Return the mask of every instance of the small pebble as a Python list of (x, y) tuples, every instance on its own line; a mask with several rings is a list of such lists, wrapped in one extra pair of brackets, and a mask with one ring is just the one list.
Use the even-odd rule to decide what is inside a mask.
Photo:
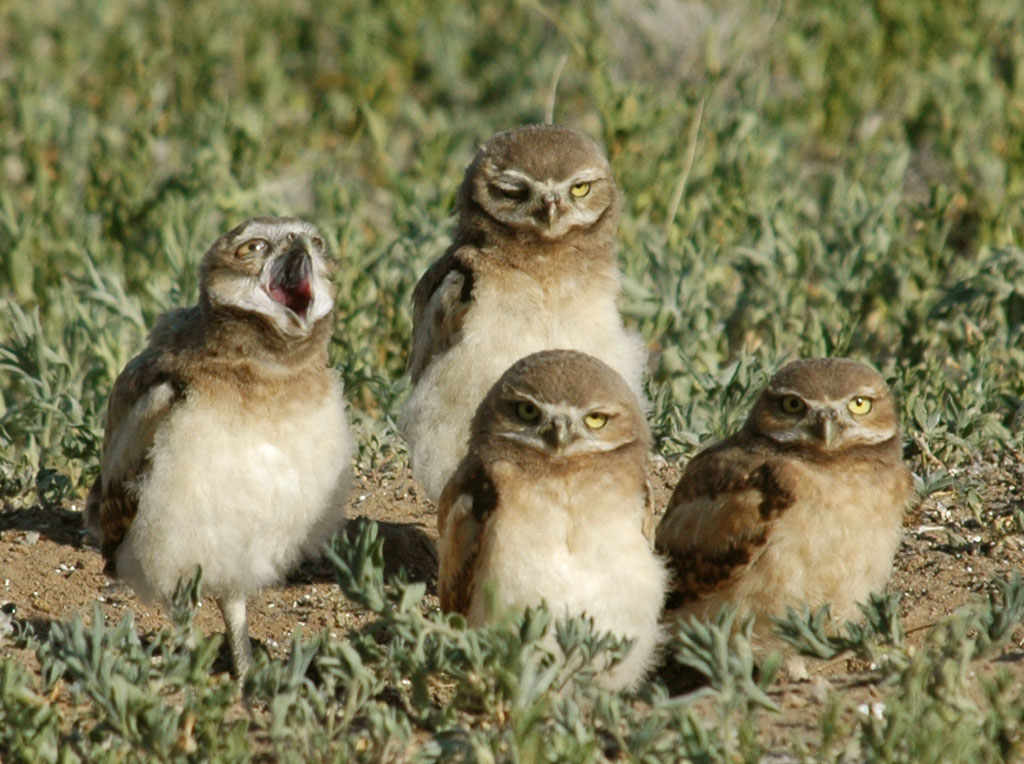
[(857, 710), (862, 716), (871, 716), (878, 720), (884, 719), (885, 703), (875, 702), (870, 704), (865, 703), (858, 705)]

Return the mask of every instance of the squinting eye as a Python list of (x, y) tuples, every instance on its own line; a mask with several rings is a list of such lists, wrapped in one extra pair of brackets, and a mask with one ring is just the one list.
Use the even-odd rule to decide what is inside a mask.
[(591, 186), (591, 182), (581, 182), (571, 186), (570, 191), (573, 197), (579, 198), (583, 198), (589, 193)]
[(540, 416), (540, 410), (536, 405), (528, 401), (522, 401), (516, 404), (516, 414), (521, 420), (528, 423), (536, 421)]
[(529, 195), (529, 189), (524, 186), (509, 186), (499, 185), (495, 187), (501, 195), (507, 199), (519, 201), (525, 200)]
[(784, 396), (781, 401), (781, 407), (784, 412), (791, 414), (797, 414), (803, 411), (805, 407), (803, 400), (796, 396)]
[(848, 404), (848, 408), (850, 412), (856, 415), (864, 415), (871, 411), (873, 401), (870, 398), (858, 396), (850, 400)]
[(589, 413), (584, 418), (584, 422), (590, 429), (595, 430), (600, 429), (605, 426), (608, 420), (608, 416), (601, 413)]
[(251, 255), (258, 252), (262, 252), (269, 247), (269, 242), (263, 239), (253, 239), (245, 242), (236, 249), (235, 254), (236, 257), (243, 257)]

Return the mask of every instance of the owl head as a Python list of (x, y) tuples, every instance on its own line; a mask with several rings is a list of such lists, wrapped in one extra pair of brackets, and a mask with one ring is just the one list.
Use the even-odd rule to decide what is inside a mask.
[(318, 321), (329, 314), (333, 305), (333, 291), (329, 276), (329, 256), (323, 238), (312, 224), (293, 218), (258, 217), (249, 220), (220, 237), (205, 254), (200, 265), (200, 303), (208, 311), (255, 315), (281, 335), (288, 338), (306, 336)]
[(841, 453), (859, 447), (870, 447), (891, 442), (899, 446), (900, 428), (893, 395), (883, 379), (876, 371), (862, 363), (848, 358), (798, 359), (787, 364), (774, 375), (754, 406), (747, 422), (747, 427), (781, 445), (825, 456)]
[(478, 223), (492, 223), (488, 227), (546, 241), (557, 241), (572, 231), (591, 228), (601, 220), (613, 225), (618, 216), (619, 196), (607, 159), (593, 140), (571, 129), (553, 125), (526, 125), (498, 133), (481, 146), (467, 170), (459, 194), (460, 223), (465, 227)]
[(646, 454), (650, 439), (648, 428), (637, 399), (621, 376), (600, 360), (584, 353), (568, 350), (549, 350), (530, 355), (514, 363), (494, 385), (478, 408), (471, 427), (471, 451), (490, 446), (505, 452), (519, 452), (554, 460), (566, 460), (583, 455), (615, 452), (632, 447)]

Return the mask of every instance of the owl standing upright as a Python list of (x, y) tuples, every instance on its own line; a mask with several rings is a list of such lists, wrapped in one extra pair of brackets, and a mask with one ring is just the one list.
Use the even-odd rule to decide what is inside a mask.
[(338, 374), (328, 366), (327, 348), (332, 326), (333, 292), (325, 243), (313, 225), (293, 218), (255, 218), (219, 237), (201, 260), (199, 305), (167, 313), (160, 319), (145, 348), (118, 376), (109, 402), (101, 469), (87, 499), (86, 524), (99, 539), (108, 572), (129, 582), (143, 598), (168, 601), (178, 581), (201, 565), (204, 590), (214, 595), (223, 612), (236, 673), (244, 677), (251, 661), (245, 598), (278, 581), (305, 553), (314, 552), (340, 526), (351, 479), (353, 446)]
[(647, 671), (660, 636), (659, 622), (668, 575), (662, 561), (653, 553), (647, 533), (654, 528), (644, 468), (650, 441), (648, 429), (635, 393), (615, 371), (596, 358), (574, 351), (544, 351), (519, 360), (494, 384), (474, 415), (468, 452), (444, 490), (439, 503), (439, 595), (443, 609), (463, 613), (470, 625), (479, 626), (499, 619), (504, 611), (546, 603), (554, 617), (590, 616), (596, 629), (633, 640), (626, 658), (602, 677), (607, 687), (633, 687)]
[(912, 474), (901, 458), (901, 433), (893, 395), (878, 372), (852, 359), (802, 359), (787, 364), (772, 377), (739, 432), (696, 455), (683, 473), (658, 528), (655, 546), (668, 556), (676, 577), (667, 606), (671, 614), (710, 618), (726, 603), (737, 607), (741, 615), (756, 615), (755, 633), (763, 639), (771, 630), (770, 616), (783, 616), (787, 607), (831, 605), (831, 615), (840, 622), (858, 617), (858, 605), (887, 583), (901, 534), (901, 517), (914, 496)]
[(413, 472), (434, 502), (465, 452), (470, 420), (488, 389), (515, 360), (543, 349), (572, 348), (594, 355), (619, 372), (637, 399), (642, 399), (641, 383), (647, 352), (639, 337), (625, 329), (617, 306), (621, 278), (612, 251), (621, 200), (606, 157), (592, 140), (569, 128), (547, 125), (528, 125), (497, 134), (480, 148), (467, 170), (457, 197), (458, 229), (451, 247), (423, 275), (414, 292), (414, 333), (408, 368), (414, 386), (400, 422), (409, 443)]

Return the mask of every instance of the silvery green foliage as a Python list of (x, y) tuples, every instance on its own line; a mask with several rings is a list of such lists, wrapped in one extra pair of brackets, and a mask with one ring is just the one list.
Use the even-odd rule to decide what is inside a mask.
[(764, 692), (774, 679), (782, 660), (778, 653), (768, 653), (757, 665), (752, 647), (753, 617), (748, 617), (736, 627), (736, 609), (726, 607), (711, 621), (703, 621), (692, 616), (675, 622), (670, 645), (676, 661), (697, 671), (707, 678), (711, 689), (717, 694), (723, 704), (753, 704), (775, 712), (779, 706)]
[(899, 595), (893, 594), (872, 593), (868, 602), (859, 606), (865, 621), (836, 624), (831, 620), (829, 604), (824, 605), (813, 612), (805, 605), (800, 611), (788, 607), (785, 618), (773, 618), (776, 632), (783, 640), (794, 647), (802, 654), (822, 659), (831, 659), (844, 652), (852, 652), (862, 658), (873, 659), (879, 645), (898, 647), (902, 646), (904, 633), (899, 618)]
[(324, 634), (305, 644), (297, 637), (285, 662), (266, 662), (259, 658), (247, 687), (251, 703), (266, 703), (273, 713), (268, 732), (281, 759), (298, 761), (319, 760), (327, 748), (354, 760), (493, 761), (512, 760), (583, 761), (629, 753), (639, 760), (676, 761), (680, 755), (713, 756), (748, 745), (702, 724), (692, 712), (689, 699), (669, 698), (658, 684), (644, 685), (637, 698), (602, 690), (595, 681), (595, 672), (621, 656), (628, 645), (607, 635), (595, 634), (588, 619), (553, 621), (545, 608), (530, 609), (502, 624), (483, 629), (467, 628), (461, 616), (443, 614), (423, 603), (424, 586), (399, 579), (386, 581), (383, 574), (383, 545), (374, 523), (362, 523), (348, 539), (336, 541), (328, 551), (344, 593), (377, 617), (340, 642)]
[(130, 613), (115, 625), (108, 624), (97, 604), (88, 623), (80, 614), (65, 622), (52, 624), (48, 638), (38, 644), (37, 655), (41, 668), (42, 692), (53, 695), (66, 690), (73, 705), (86, 710), (69, 735), (58, 728), (58, 761), (153, 760), (199, 760), (212, 754), (222, 761), (244, 760), (246, 723), (223, 718), (235, 700), (237, 689), (226, 675), (213, 675), (212, 667), (220, 647), (220, 637), (206, 638), (190, 627), (191, 615), (198, 600), (199, 572), (179, 583), (172, 607), (172, 628), (161, 631), (150, 640), (141, 641)]
[[(977, 603), (940, 621), (927, 634), (923, 646), (912, 654), (904, 653), (902, 660), (886, 679), (894, 688), (877, 712), (862, 715), (859, 721), (862, 746), (872, 760), (907, 762), (1000, 762), (1014, 760), (1020, 751), (1020, 736), (1024, 726), (1024, 700), (1019, 686), (1006, 669), (997, 670), (991, 677), (978, 680), (972, 676), (971, 661), (997, 647), (1021, 621), (1021, 582), (1018, 575), (1010, 581), (994, 580), (993, 587), (1000, 595), (990, 594), (988, 602)], [(984, 697), (984, 705), (979, 705), (977, 695)]]
[[(706, 675), (709, 687), (692, 695), (671, 697), (656, 677), (633, 696), (603, 691), (593, 682), (595, 666), (620, 655), (624, 644), (594, 633), (585, 619), (556, 623), (542, 607), (490, 629), (468, 629), (459, 616), (444, 615), (426, 604), (422, 585), (383, 577), (383, 546), (372, 523), (363, 523), (347, 542), (337, 542), (329, 552), (347, 595), (373, 612), (373, 619), (343, 639), (323, 633), (306, 640), (297, 631), (283, 660), (259, 651), (245, 687), (245, 713), (239, 713), (239, 687), (226, 673), (213, 670), (222, 639), (205, 637), (189, 623), (199, 599), (200, 572), (178, 586), (169, 629), (141, 640), (130, 617), (108, 624), (97, 607), (88, 622), (80, 616), (53, 625), (42, 640), (19, 625), (20, 645), (34, 646), (41, 668), (35, 679), (9, 658), (0, 663), (0, 747), (14, 761), (245, 761), (268, 749), (280, 761), (534, 761), (575, 762), (623, 758), (647, 762), (756, 760), (765, 754), (757, 729), (758, 715), (777, 707), (768, 690), (778, 664), (776, 655), (755, 666), (749, 622), (734, 626), (734, 613), (725, 610), (713, 623), (683, 622), (676, 627), (666, 648), (673, 659)], [(836, 636), (823, 626), (828, 614), (789, 614), (790, 629), (819, 652), (850, 650), (859, 655), (887, 658), (880, 666), (888, 690), (882, 700), (858, 712), (855, 735), (842, 744), (874, 761), (1005, 761), (1016, 751), (1024, 717), (1020, 689), (1004, 671), (976, 686), (971, 661), (1003, 644), (1022, 620), (1021, 580), (995, 581), (989, 598), (939, 622), (912, 653), (902, 645), (894, 598), (877, 597), (865, 609), (866, 623)], [(824, 716), (822, 743), (829, 751), (838, 741)], [(67, 709), (74, 709), (75, 724), (65, 724)]]
[(1010, 579), (996, 579), (992, 582), (986, 603), (975, 606), (974, 619), (978, 630), (977, 643), (977, 656), (991, 654), (1013, 636), (1014, 631), (1024, 625), (1024, 583), (1019, 572), (1015, 572)]

